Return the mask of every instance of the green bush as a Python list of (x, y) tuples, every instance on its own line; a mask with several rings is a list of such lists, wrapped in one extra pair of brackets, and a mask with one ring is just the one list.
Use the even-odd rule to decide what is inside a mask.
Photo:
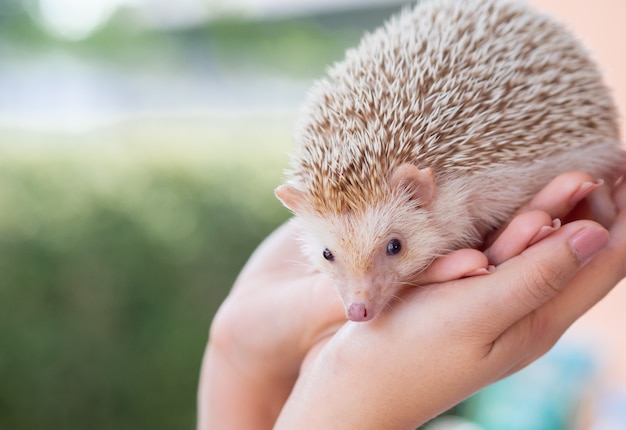
[[(98, 141), (84, 142), (94, 137), (58, 138), (82, 141), (52, 147), (34, 143), (0, 147), (0, 429), (193, 429), (195, 422), (195, 400), (199, 368), (211, 318), (252, 250), (273, 229), (289, 215), (271, 195), (286, 162), (287, 127), (225, 134), (188, 131), (187, 126), (151, 132), (152, 127), (128, 127), (122, 131), (100, 133)], [(264, 140), (255, 148), (238, 143), (262, 134)], [(174, 136), (189, 142), (175, 145)]]

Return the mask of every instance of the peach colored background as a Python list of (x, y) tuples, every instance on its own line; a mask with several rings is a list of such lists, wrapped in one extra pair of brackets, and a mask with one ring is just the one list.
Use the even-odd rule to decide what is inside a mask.
[[(530, 0), (532, 5), (555, 16), (570, 27), (589, 47), (605, 76), (607, 84), (613, 89), (620, 113), (621, 136), (624, 143), (626, 128), (626, 66), (626, 0)], [(571, 331), (577, 335), (586, 336), (594, 341), (605, 357), (606, 385), (619, 385), (626, 390), (626, 284), (624, 280), (620, 285), (578, 322)]]
[(530, 4), (534, 5), (537, 9), (547, 12), (566, 24), (579, 36), (591, 51), (598, 62), (605, 76), (607, 84), (612, 88), (620, 110), (622, 139), (626, 130), (626, 123), (624, 119), (626, 111), (626, 1), (622, 0), (530, 0)]

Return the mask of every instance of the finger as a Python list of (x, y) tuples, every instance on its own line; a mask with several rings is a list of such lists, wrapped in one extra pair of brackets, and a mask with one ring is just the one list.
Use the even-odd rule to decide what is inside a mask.
[[(475, 297), (479, 302), (487, 295), (491, 295), (492, 306), (485, 322), (493, 326), (494, 335), (498, 335), (521, 319), (546, 303), (559, 293), (590, 256), (604, 246), (608, 240), (608, 232), (594, 221), (578, 221), (564, 226), (543, 240), (535, 244), (518, 255), (497, 267), (495, 272), (489, 276), (490, 282), (476, 283)], [(472, 305), (480, 306), (480, 302)], [(467, 304), (471, 308), (472, 303)]]
[(533, 210), (521, 214), (515, 217), (501, 234), (485, 252), (490, 264), (498, 265), (519, 254), (530, 245), (546, 237), (560, 227), (560, 221), (557, 219), (551, 219), (549, 214), (543, 211)]
[[(339, 326), (345, 322), (345, 312), (335, 286), (328, 278), (312, 269), (308, 259), (304, 256), (296, 239), (300, 233), (295, 223), (289, 222), (284, 224), (269, 236), (255, 251), (238, 277), (232, 290), (227, 299), (223, 302), (213, 323), (215, 331), (226, 333), (228, 338), (244, 340), (246, 348), (256, 351), (273, 353), (274, 349), (268, 347), (269, 342), (266, 336), (269, 332), (272, 338), (271, 343), (282, 346), (287, 345), (281, 357), (284, 362), (296, 362), (304, 356), (308, 347), (319, 339), (337, 330)], [(250, 327), (263, 327), (254, 337), (248, 336)]]
[[(283, 278), (296, 278), (311, 271), (310, 264), (302, 252), (300, 245), (296, 239), (300, 234), (297, 225), (293, 222), (286, 222), (278, 228), (265, 239), (253, 253), (239, 275), (232, 290), (237, 293), (241, 290), (255, 289), (266, 290), (262, 283), (258, 280), (269, 275), (273, 278), (278, 278), (279, 273)], [(272, 284), (276, 283), (275, 279)]]
[(439, 283), (461, 278), (463, 277), (489, 273), (487, 257), (479, 251), (471, 249), (460, 249), (452, 252), (444, 256), (438, 258), (426, 269), (421, 273), (415, 283), (422, 285), (433, 283)]
[(562, 218), (566, 215), (579, 203), (593, 191), (600, 187), (605, 183), (601, 180), (597, 180), (587, 173), (583, 172), (567, 172), (556, 177), (547, 185), (526, 205), (521, 208), (519, 212), (524, 212), (530, 210), (541, 210), (546, 212), (553, 218)]
[(615, 221), (617, 214), (617, 209), (612, 197), (611, 189), (607, 186), (600, 186), (587, 196), (588, 204), (593, 219), (597, 221), (607, 228)]
[[(603, 182), (598, 181), (589, 174), (584, 172), (567, 172), (556, 177), (551, 181), (528, 202), (517, 210), (512, 219), (521, 214), (530, 211), (537, 210), (546, 212), (552, 219), (558, 218), (563, 219), (594, 190), (602, 186)], [(495, 242), (506, 226), (493, 233), (485, 240), (485, 246), (490, 246)], [(579, 216), (572, 219), (581, 219)]]
[(570, 324), (585, 311), (602, 298), (620, 281), (626, 276), (626, 183), (623, 182), (616, 187), (614, 194), (614, 200), (617, 208), (620, 212), (609, 231), (610, 237), (607, 246), (597, 253), (594, 257), (575, 277), (562, 296), (556, 302), (559, 307), (559, 317), (563, 324)]
[(618, 182), (614, 190), (613, 197), (616, 207), (618, 211), (622, 211), (626, 209), (626, 181), (622, 176)]
[(555, 302), (559, 309), (560, 314), (558, 316), (563, 325), (569, 325), (579, 316), (607, 294), (614, 286), (626, 276), (626, 211), (622, 211), (614, 224), (609, 231), (610, 238), (606, 247), (599, 252), (594, 257), (575, 277), (562, 295)]
[(518, 351), (520, 360), (507, 371), (503, 376), (507, 376), (525, 367), (552, 347), (564, 332), (581, 316), (609, 293), (626, 275), (626, 212), (623, 212), (610, 231), (610, 239), (607, 245), (596, 254), (591, 261), (576, 274), (563, 291), (545, 304), (516, 323), (499, 338), (491, 352), (505, 354), (513, 348)]
[[(626, 276), (626, 182), (621, 181), (616, 184), (613, 196), (616, 207), (621, 212), (610, 230), (610, 240), (606, 247), (599, 251), (589, 263), (579, 271), (562, 293), (520, 321), (499, 339), (503, 350), (513, 347), (528, 353), (520, 355), (520, 361), (510, 369), (505, 375), (511, 374), (525, 367), (549, 349), (572, 323), (604, 297)], [(554, 318), (558, 318), (557, 323), (549, 322)], [(523, 344), (520, 340), (525, 340), (527, 344)]]

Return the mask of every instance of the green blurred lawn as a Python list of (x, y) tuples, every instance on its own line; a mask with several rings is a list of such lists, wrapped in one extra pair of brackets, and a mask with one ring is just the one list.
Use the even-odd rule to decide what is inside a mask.
[(272, 195), (272, 189), (279, 183), (291, 143), (290, 120), (215, 120), (198, 118), (186, 120), (140, 120), (82, 135), (41, 134), (2, 130), (0, 136), (0, 204), (0, 420), (2, 429), (193, 429), (197, 378), (210, 320), (254, 246), (289, 215)]
[[(289, 216), (271, 192), (280, 181), (290, 147), (293, 118), (142, 118), (80, 134), (44, 133), (0, 127), (0, 430), (194, 429), (198, 371), (211, 319), (245, 261), (261, 240)], [(400, 6), (395, 2), (385, 5), (254, 20), (229, 14), (187, 27), (158, 28), (147, 25), (128, 8), (120, 8), (105, 25), (83, 41), (64, 41), (49, 33), (37, 18), (37, 1), (0, 1), (0, 74), (9, 73), (4, 112), (21, 119), (27, 111), (44, 117), (48, 109), (64, 109), (64, 83), (77, 79), (77, 86), (68, 85), (70, 101), (90, 101), (90, 93), (104, 76), (111, 80), (95, 96), (131, 104), (126, 109), (177, 112), (175, 101), (143, 105), (140, 100), (161, 100), (162, 86), (199, 81), (202, 87), (181, 87), (203, 89), (214, 80), (240, 82), (271, 76), (270, 85), (285, 79), (286, 88), (321, 75), (325, 67), (343, 56), (344, 49), (355, 44), (366, 29), (373, 29)], [(244, 110), (254, 109), (247, 96), (216, 93), (198, 105), (216, 110), (241, 96)], [(46, 69), (58, 57), (88, 68), (59, 68), (55, 74)], [(280, 98), (270, 90), (258, 97), (258, 111)], [(196, 106), (193, 99), (181, 107)]]

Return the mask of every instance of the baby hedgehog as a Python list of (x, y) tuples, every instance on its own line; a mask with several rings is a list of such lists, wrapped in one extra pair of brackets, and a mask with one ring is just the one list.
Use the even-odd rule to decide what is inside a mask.
[(316, 83), (309, 94), (296, 135), (297, 146), (286, 183), (276, 188), (276, 195), (295, 215), (304, 233), (303, 248), (315, 264), (334, 279), (350, 321), (368, 321), (381, 312), (397, 294), (404, 283), (410, 281), (435, 258), (458, 248), (479, 246), (489, 232), (503, 224), (524, 203), (559, 173), (582, 170), (610, 182), (623, 159), (619, 144), (616, 107), (595, 65), (579, 42), (558, 23), (518, 2), (503, 0), (429, 0), (392, 17), (382, 28), (364, 36), (358, 47), (347, 51), (346, 58), (329, 69), (328, 77)]

